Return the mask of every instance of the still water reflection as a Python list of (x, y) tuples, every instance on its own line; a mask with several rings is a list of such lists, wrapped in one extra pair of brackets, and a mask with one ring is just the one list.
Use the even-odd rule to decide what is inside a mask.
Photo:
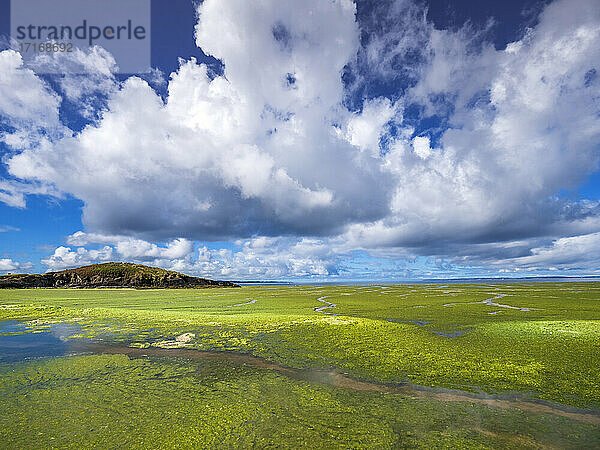
[(47, 328), (40, 330), (39, 328), (34, 331), (28, 330), (26, 323), (16, 321), (0, 322), (0, 362), (16, 362), (31, 358), (52, 357), (64, 355), (70, 352), (72, 345), (67, 338), (80, 331), (80, 326), (75, 324), (61, 323), (51, 324)]

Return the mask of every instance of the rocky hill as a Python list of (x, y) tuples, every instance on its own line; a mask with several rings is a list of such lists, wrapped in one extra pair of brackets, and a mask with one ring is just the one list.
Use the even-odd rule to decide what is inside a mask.
[(158, 268), (129, 263), (112, 263), (97, 264), (55, 272), (49, 272), (45, 274), (26, 274), (4, 275), (0, 276), (0, 288), (98, 288), (102, 287), (125, 288), (198, 288), (221, 287), (240, 287), (236, 284), (226, 281), (216, 281), (186, 275), (176, 272)]

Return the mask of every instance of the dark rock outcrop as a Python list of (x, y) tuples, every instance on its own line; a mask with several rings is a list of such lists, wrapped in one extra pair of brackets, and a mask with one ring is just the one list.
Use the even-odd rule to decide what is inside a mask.
[(129, 263), (104, 263), (56, 272), (49, 272), (45, 274), (21, 274), (0, 276), (0, 288), (98, 288), (102, 287), (125, 288), (198, 288), (221, 287), (240, 287), (236, 284), (226, 281), (215, 281), (186, 275), (176, 272), (158, 268)]

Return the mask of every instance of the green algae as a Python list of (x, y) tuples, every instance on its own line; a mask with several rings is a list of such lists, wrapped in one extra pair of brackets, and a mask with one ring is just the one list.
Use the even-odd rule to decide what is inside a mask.
[[(0, 308), (0, 320), (32, 320), (31, 331), (43, 331), (44, 321), (75, 321), (83, 328), (75, 338), (118, 342), (143, 348), (174, 341), (185, 332), (195, 334), (188, 347), (201, 350), (242, 352), (262, 357), (289, 367), (302, 368), (335, 366), (363, 379), (392, 383), (410, 382), (419, 385), (448, 387), (494, 393), (521, 391), (533, 397), (584, 407), (600, 408), (600, 283), (525, 283), (521, 284), (426, 286), (342, 286), (247, 287), (239, 289), (199, 290), (8, 290), (0, 292), (0, 304), (11, 308)], [(322, 297), (337, 306), (322, 312), (316, 311)], [(481, 303), (503, 294), (493, 302), (503, 305), (530, 309), (526, 311)], [(248, 299), (260, 299), (250, 305)]]
[(193, 361), (168, 358), (130, 358), (124, 355), (92, 355), (59, 358), (7, 365), (0, 367), (0, 448), (76, 448), (98, 446), (104, 448), (246, 448), (250, 447), (305, 448), (485, 448), (593, 447), (600, 445), (600, 430), (596, 426), (562, 417), (495, 408), (473, 403), (448, 403), (396, 394), (377, 392), (360, 392), (292, 379), (270, 370), (219, 360)]

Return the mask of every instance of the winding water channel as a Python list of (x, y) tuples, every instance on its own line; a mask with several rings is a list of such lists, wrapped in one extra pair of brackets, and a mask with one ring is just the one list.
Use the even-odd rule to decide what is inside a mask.
[(314, 311), (323, 313), (324, 314), (333, 315), (337, 315), (330, 312), (324, 311), (327, 309), (336, 307), (336, 304), (323, 300), (329, 296), (324, 296), (317, 299), (319, 301), (326, 304), (327, 306), (316, 307), (315, 306)]
[(194, 360), (209, 359), (232, 362), (275, 371), (283, 375), (299, 380), (327, 385), (339, 388), (360, 391), (370, 391), (404, 395), (416, 398), (426, 398), (446, 402), (469, 402), (504, 409), (514, 408), (538, 414), (552, 414), (592, 424), (600, 425), (600, 411), (590, 411), (578, 408), (538, 401), (518, 398), (505, 399), (498, 396), (477, 394), (462, 391), (439, 388), (432, 388), (410, 384), (385, 384), (361, 380), (355, 378), (334, 368), (301, 370), (287, 367), (254, 356), (236, 353), (201, 351), (189, 349), (135, 348), (120, 346), (92, 346), (88, 349), (94, 353), (111, 354), (123, 354), (133, 357), (176, 357)]
[(493, 306), (502, 308), (513, 309), (527, 312), (532, 310), (532, 308), (522, 307), (517, 307), (513, 306), (494, 302), (494, 300), (497, 300), (506, 296), (506, 294), (498, 294), (495, 296), (481, 301), (473, 302), (463, 302), (447, 303), (442, 305), (445, 307), (458, 305), (471, 304), (485, 304), (489, 306)]

